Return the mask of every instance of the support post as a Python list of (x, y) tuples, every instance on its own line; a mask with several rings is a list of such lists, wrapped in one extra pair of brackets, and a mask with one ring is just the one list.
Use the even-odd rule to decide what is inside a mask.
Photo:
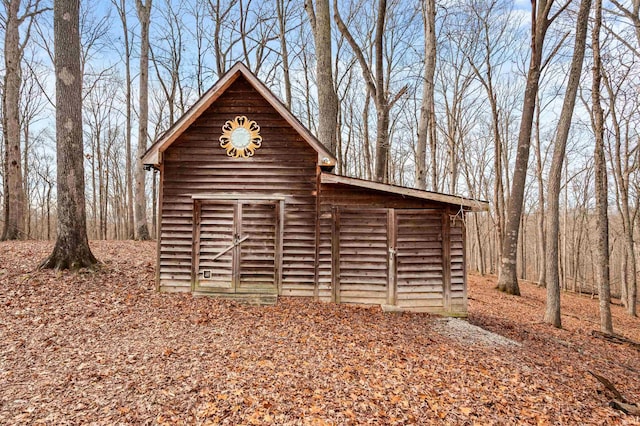
[(450, 312), (451, 308), (451, 241), (450, 224), (449, 211), (447, 210), (441, 215), (442, 255), (442, 267), (443, 289), (443, 307), (446, 312)]

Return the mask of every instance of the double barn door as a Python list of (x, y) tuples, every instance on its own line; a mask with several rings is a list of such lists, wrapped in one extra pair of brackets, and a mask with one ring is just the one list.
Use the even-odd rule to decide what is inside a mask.
[(280, 214), (282, 202), (270, 200), (196, 200), (194, 206), (194, 289), (199, 292), (222, 293), (278, 293), (281, 250), (280, 234), (281, 224)]
[(335, 302), (388, 304), (411, 308), (445, 308), (448, 303), (448, 237), (449, 227), (448, 218), (439, 211), (426, 209), (362, 208), (338, 207), (333, 209), (333, 236), (332, 247), (333, 291), (332, 298)]

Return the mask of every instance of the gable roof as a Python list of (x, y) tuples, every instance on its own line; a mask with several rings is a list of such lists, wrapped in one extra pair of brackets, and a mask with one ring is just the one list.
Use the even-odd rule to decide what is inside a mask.
[(305, 126), (300, 123), (286, 107), (244, 64), (238, 62), (231, 68), (181, 117), (165, 132), (155, 141), (142, 157), (143, 165), (158, 166), (162, 161), (162, 153), (193, 123), (241, 76), (281, 115), (318, 154), (318, 165), (325, 166), (335, 166), (337, 160), (318, 140)]
[(393, 194), (405, 197), (409, 197), (452, 205), (468, 211), (480, 212), (489, 210), (489, 202), (446, 194), (409, 188), (366, 180), (336, 175), (323, 172), (321, 176), (321, 184), (337, 184), (350, 186)]

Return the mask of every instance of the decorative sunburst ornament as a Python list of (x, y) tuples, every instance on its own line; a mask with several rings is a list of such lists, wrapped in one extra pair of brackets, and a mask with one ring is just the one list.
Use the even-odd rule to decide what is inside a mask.
[(227, 121), (222, 127), (223, 133), (219, 139), (221, 147), (225, 149), (228, 156), (236, 158), (240, 157), (245, 158), (253, 156), (256, 149), (261, 148), (262, 138), (260, 135), (260, 126), (254, 121), (250, 120), (245, 116), (238, 116), (233, 120)]

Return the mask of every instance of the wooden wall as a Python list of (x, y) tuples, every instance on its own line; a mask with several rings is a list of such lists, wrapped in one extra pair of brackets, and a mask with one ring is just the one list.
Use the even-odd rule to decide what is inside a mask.
[[(462, 220), (451, 222), (448, 205), (340, 184), (320, 184), (317, 153), (241, 75), (164, 153), (161, 176), (161, 222), (159, 248), (159, 286), (161, 291), (193, 291), (193, 257), (207, 265), (204, 258), (219, 249), (235, 236), (217, 226), (229, 226), (230, 213), (218, 212), (219, 204), (207, 205), (207, 198), (284, 199), (282, 217), (277, 212), (277, 228), (282, 223), (282, 235), (271, 238), (274, 221), (269, 222), (269, 237), (254, 243), (269, 249), (268, 258), (253, 259), (254, 250), (246, 254), (241, 249), (245, 270), (261, 270), (260, 286), (272, 288), (274, 280), (278, 281), (278, 293), (283, 296), (305, 296), (336, 302), (390, 304), (407, 309), (465, 314), (466, 310), (464, 259), (464, 230)], [(243, 159), (229, 158), (219, 144), (223, 123), (243, 114), (260, 125), (263, 142), (253, 158)], [(275, 245), (282, 246), (282, 270), (271, 254)], [(264, 269), (267, 261), (278, 265), (277, 276)], [(249, 216), (258, 226), (262, 218)], [(194, 254), (201, 239), (205, 245)], [(216, 235), (226, 237), (222, 242), (216, 240)], [(240, 277), (250, 282), (253, 277)], [(198, 216), (194, 227), (194, 211)], [(226, 256), (227, 268), (231, 259)], [(195, 291), (206, 289), (201, 285)]]
[(334, 251), (333, 267), (336, 271), (333, 276), (333, 281), (336, 285), (334, 291), (334, 300), (341, 303), (353, 303), (384, 304), (388, 303), (389, 279), (388, 209), (380, 208), (352, 208), (345, 207), (334, 210), (333, 216), (335, 221), (332, 246)]
[[(321, 300), (346, 302), (391, 304), (409, 310), (465, 314), (467, 305), (464, 263), (464, 222), (459, 216), (453, 220), (456, 212), (442, 204), (338, 184), (323, 184), (321, 188), (321, 201), (318, 292)], [(356, 275), (357, 259), (360, 259), (359, 286), (351, 282), (351, 275)], [(389, 265), (383, 278), (381, 269), (385, 262)], [(383, 279), (394, 288), (382, 287)], [(339, 289), (332, 288), (332, 282), (337, 282)], [(390, 260), (389, 253), (391, 247), (394, 258)], [(351, 293), (344, 293), (345, 282), (348, 289)], [(344, 300), (343, 294), (351, 295)]]
[[(162, 184), (159, 283), (161, 291), (190, 291), (193, 223), (193, 196), (228, 194), (241, 194), (245, 197), (272, 195), (285, 197), (283, 236), (284, 253), (281, 291), (283, 295), (314, 296), (316, 220), (315, 194), (317, 171), (317, 154), (241, 75), (166, 151), (163, 157)], [(244, 115), (261, 125), (262, 145), (250, 159), (229, 158), (219, 144), (223, 124), (239, 115)]]
[(398, 306), (410, 308), (417, 307), (440, 309), (444, 309), (445, 305), (444, 271), (443, 260), (443, 244), (442, 211), (435, 209), (398, 209), (396, 213), (397, 237), (396, 236), (397, 302)]

